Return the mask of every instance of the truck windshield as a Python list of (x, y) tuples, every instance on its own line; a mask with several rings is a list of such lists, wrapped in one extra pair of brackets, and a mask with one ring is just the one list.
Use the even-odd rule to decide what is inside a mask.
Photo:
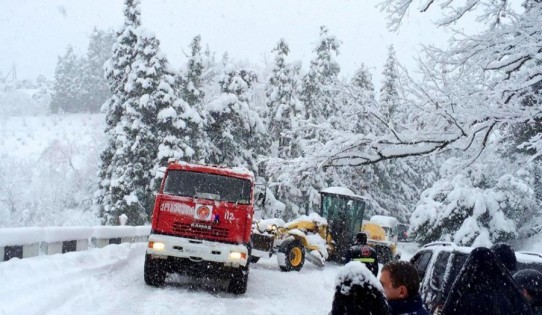
[(177, 170), (170, 170), (167, 175), (163, 193), (175, 195), (216, 200), (244, 204), (249, 204), (251, 195), (251, 182), (248, 180), (225, 176), (212, 174)]

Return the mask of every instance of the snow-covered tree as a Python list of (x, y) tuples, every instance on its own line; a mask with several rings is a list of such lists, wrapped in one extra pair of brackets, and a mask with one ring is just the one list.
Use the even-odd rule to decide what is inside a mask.
[(266, 84), (266, 101), (268, 116), (268, 123), (269, 135), (273, 142), (273, 148), (277, 157), (284, 158), (294, 157), (297, 153), (295, 149), (295, 140), (291, 131), (303, 113), (303, 104), (299, 101), (297, 88), (298, 86), (296, 68), (286, 62), (286, 58), (289, 52), (289, 46), (282, 38), (273, 50), (275, 54), (274, 64)]
[(339, 51), (340, 42), (335, 36), (328, 34), (329, 31), (327, 27), (321, 25), (320, 32), (320, 37), (315, 49), (316, 56), (311, 62), (309, 71), (303, 80), (300, 98), (304, 105), (306, 112), (306, 118), (314, 123), (320, 123), (327, 120), (335, 111), (336, 92), (334, 91), (333, 86), (340, 72), (340, 68), (334, 57)]
[[(117, 172), (116, 167), (122, 160), (120, 156), (126, 149), (127, 138), (126, 134), (124, 116), (127, 111), (126, 104), (130, 96), (126, 91), (129, 81), (129, 76), (132, 70), (132, 65), (137, 57), (136, 46), (139, 38), (140, 16), (139, 0), (125, 0), (125, 6), (124, 11), (125, 19), (123, 27), (117, 33), (116, 42), (113, 46), (112, 58), (105, 64), (105, 74), (109, 88), (112, 94), (111, 98), (103, 105), (102, 109), (106, 114), (106, 133), (108, 137), (108, 144), (101, 156), (102, 163), (99, 175), (100, 179), (99, 188), (96, 194), (95, 204), (99, 207), (100, 216), (105, 224), (117, 224), (115, 216), (118, 208), (114, 206), (122, 193), (116, 188), (118, 184), (115, 173)], [(137, 215), (131, 223), (140, 222), (146, 217)]]
[(202, 101), (204, 98), (204, 92), (202, 88), (204, 69), (203, 60), (201, 50), (201, 36), (197, 35), (191, 42), (190, 47), (191, 52), (189, 56), (187, 67), (183, 83), (183, 98), (192, 106), (201, 106)]
[(388, 46), (388, 55), (382, 75), (383, 77), (383, 81), (380, 90), (380, 110), (388, 123), (393, 122), (399, 105), (398, 79), (397, 62), (393, 45)]
[(112, 47), (116, 40), (114, 32), (108, 31), (104, 31), (94, 28), (91, 34), (86, 57), (81, 74), (82, 78), (82, 94), (81, 98), (83, 102), (82, 109), (91, 112), (99, 112), (105, 101), (111, 97), (111, 92), (104, 77), (104, 65), (111, 56), (112, 52)]
[(212, 145), (210, 153), (207, 157), (207, 162), (212, 164), (232, 166), (242, 166), (252, 170), (257, 173), (259, 169), (257, 159), (258, 155), (263, 154), (268, 147), (265, 141), (266, 128), (261, 118), (252, 106), (250, 99), (250, 88), (256, 82), (257, 76), (252, 70), (242, 69), (237, 69), (231, 64), (226, 67), (224, 75), (220, 81), (221, 93), (217, 99), (206, 105), (206, 111), (209, 112), (210, 118), (206, 127), (206, 133)]
[(81, 79), (82, 65), (82, 61), (75, 53), (71, 44), (66, 50), (64, 56), (58, 58), (57, 65), (55, 71), (55, 76), (54, 91), (50, 105), (51, 110), (54, 114), (60, 111), (69, 112), (76, 112), (80, 111), (81, 93), (82, 84)]
[(417, 236), (417, 241), (424, 243), (439, 240), (453, 241), (458, 244), (469, 246), (487, 246), (497, 242), (508, 241), (516, 237), (518, 233), (517, 226), (525, 220), (527, 215), (532, 213), (532, 208), (536, 205), (533, 190), (520, 178), (510, 175), (505, 175), (498, 179), (495, 185), (489, 187), (483, 178), (477, 178), (472, 174), (460, 174), (439, 181), (422, 193), (420, 203), (412, 214), (411, 223)]

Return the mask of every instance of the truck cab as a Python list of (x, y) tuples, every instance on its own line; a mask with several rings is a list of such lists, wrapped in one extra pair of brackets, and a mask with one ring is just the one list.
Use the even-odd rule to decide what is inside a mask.
[(254, 177), (252, 173), (245, 170), (191, 164), (178, 162), (169, 164), (167, 168), (155, 201), (152, 219), (152, 226), (145, 261), (144, 275), (146, 283), (153, 286), (162, 286), (168, 273), (181, 273), (193, 276), (210, 276), (230, 280), (228, 291), (237, 294), (245, 293), (248, 282), (251, 227), (254, 210)]

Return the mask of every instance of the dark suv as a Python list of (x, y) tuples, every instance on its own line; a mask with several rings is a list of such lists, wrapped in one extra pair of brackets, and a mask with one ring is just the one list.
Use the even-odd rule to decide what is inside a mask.
[[(421, 280), (420, 291), (423, 300), (427, 308), (431, 314), (438, 314), (443, 307), (451, 287), (468, 256), (473, 248), (458, 246), (452, 243), (446, 242), (435, 242), (423, 246), (410, 260), (417, 270)], [(538, 253), (528, 252), (516, 252), (517, 264), (517, 270), (528, 269), (526, 268), (536, 269), (542, 272), (542, 255)]]

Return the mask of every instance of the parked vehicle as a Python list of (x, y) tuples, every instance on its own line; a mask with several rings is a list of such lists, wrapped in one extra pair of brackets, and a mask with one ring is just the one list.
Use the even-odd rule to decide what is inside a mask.
[(168, 167), (155, 201), (152, 219), (152, 227), (145, 259), (144, 278), (147, 285), (162, 286), (168, 273), (183, 273), (194, 276), (211, 276), (230, 280), (228, 291), (235, 294), (245, 293), (248, 283), (251, 227), (254, 210), (254, 178), (251, 172), (224, 168), (183, 163), (171, 163)]
[[(423, 246), (410, 260), (417, 270), (421, 280), (420, 291), (422, 298), (428, 310), (432, 314), (438, 314), (443, 307), (452, 285), (462, 267), (473, 248), (469, 247), (458, 246), (449, 242), (435, 242)], [(517, 266), (517, 270), (532, 268), (542, 271), (542, 255), (536, 253), (516, 252)]]

